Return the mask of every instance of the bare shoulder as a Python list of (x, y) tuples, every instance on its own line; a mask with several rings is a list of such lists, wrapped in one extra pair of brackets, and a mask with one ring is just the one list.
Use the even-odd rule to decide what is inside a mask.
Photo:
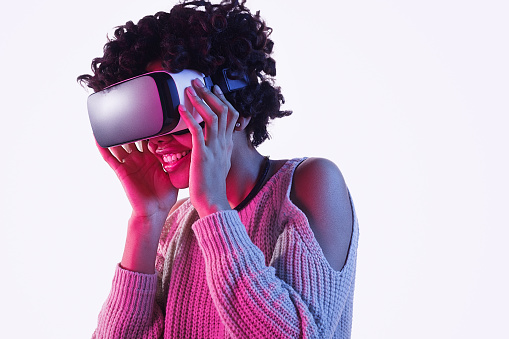
[(352, 232), (353, 216), (347, 187), (341, 171), (332, 161), (322, 158), (308, 158), (299, 165), (295, 171), (292, 186), (290, 198), (294, 204), (306, 214), (313, 232), (326, 258), (333, 269), (339, 270), (343, 267), (347, 257)]

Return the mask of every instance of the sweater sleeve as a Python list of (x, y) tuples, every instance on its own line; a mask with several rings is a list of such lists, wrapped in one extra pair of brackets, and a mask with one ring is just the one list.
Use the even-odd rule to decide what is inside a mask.
[[(320, 338), (337, 337), (345, 322), (341, 315), (346, 307), (353, 291), (353, 278), (344, 279), (344, 268), (341, 272), (333, 271), (320, 250), (316, 251), (300, 234), (297, 227), (287, 226), (277, 243), (271, 266), (266, 266), (264, 256), (261, 250), (253, 244), (236, 211), (221, 211), (199, 220), (192, 226), (205, 259), (208, 286), (214, 302), (224, 324), (235, 337), (242, 338), (264, 337), (269, 338)], [(355, 274), (346, 274), (349, 278)], [(344, 333), (349, 333), (349, 329), (345, 329)]]
[(116, 269), (110, 293), (100, 312), (98, 322), (98, 326), (93, 335), (93, 339), (120, 338), (161, 338), (164, 328), (164, 319), (161, 311), (155, 301), (157, 282), (157, 274), (143, 274), (122, 269), (119, 264)]

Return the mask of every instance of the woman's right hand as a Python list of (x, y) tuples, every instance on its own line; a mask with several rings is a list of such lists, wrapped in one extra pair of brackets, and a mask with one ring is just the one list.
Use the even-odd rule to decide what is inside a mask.
[(141, 141), (142, 151), (140, 152), (134, 143), (126, 145), (127, 151), (121, 146), (106, 148), (97, 145), (101, 155), (114, 171), (122, 184), (133, 209), (129, 222), (124, 250), (121, 263), (122, 268), (132, 271), (149, 274), (153, 274), (158, 242), (163, 225), (169, 212), (176, 201), (178, 191), (172, 184), (168, 175), (163, 169), (159, 161), (148, 149), (148, 141)]
[(133, 216), (141, 218), (150, 218), (160, 216), (166, 218), (171, 208), (176, 202), (178, 190), (172, 184), (168, 175), (163, 169), (159, 161), (148, 149), (148, 141), (145, 140), (141, 142), (142, 149), (141, 153), (133, 142), (127, 145), (128, 152), (121, 146), (116, 146), (109, 148), (104, 148), (98, 145), (97, 146), (103, 158), (114, 171), (121, 182), (133, 209)]

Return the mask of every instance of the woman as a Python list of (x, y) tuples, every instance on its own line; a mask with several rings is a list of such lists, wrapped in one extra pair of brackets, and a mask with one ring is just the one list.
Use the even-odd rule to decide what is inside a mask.
[[(205, 123), (203, 128), (183, 105), (179, 111), (188, 128), (188, 133), (168, 134), (141, 141), (141, 151), (133, 144), (98, 150), (120, 179), (132, 207), (123, 257), (115, 272), (112, 289), (99, 316), (99, 324), (94, 334), (95, 338), (200, 338), (233, 337), (270, 338), (325, 337), (350, 338), (358, 230), (355, 214), (346, 185), (338, 168), (329, 160), (317, 158), (282, 160), (270, 160), (258, 153), (255, 147), (268, 138), (266, 126), (269, 120), (291, 114), (279, 109), (283, 99), (279, 88), (273, 86), (275, 63), (271, 56), (273, 43), (268, 37), (270, 31), (257, 14), (253, 15), (238, 1), (225, 1), (220, 6), (197, 0), (177, 5), (168, 13), (161, 12), (141, 19), (137, 25), (130, 22), (116, 29), (114, 38), (105, 45), (104, 56), (92, 61), (93, 75), (81, 75), (79, 79), (97, 92), (112, 84), (137, 75), (157, 70), (179, 71), (191, 68), (208, 75), (226, 68), (249, 75), (249, 86), (225, 96), (216, 85), (209, 91), (198, 78), (186, 90), (186, 95)], [(177, 202), (177, 190), (189, 187), (190, 198)]]

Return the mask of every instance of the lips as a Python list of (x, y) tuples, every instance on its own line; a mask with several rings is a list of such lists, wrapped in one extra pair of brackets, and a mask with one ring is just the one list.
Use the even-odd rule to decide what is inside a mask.
[(163, 154), (162, 157), (163, 161), (170, 164), (175, 162), (179, 160), (184, 157), (190, 153), (190, 151), (185, 151), (177, 153), (173, 153)]
[(167, 150), (161, 149), (163, 150), (157, 150), (156, 152), (159, 156), (161, 160), (163, 167), (167, 173), (175, 170), (181, 164), (182, 164), (191, 152), (190, 150), (187, 150), (179, 152)]

